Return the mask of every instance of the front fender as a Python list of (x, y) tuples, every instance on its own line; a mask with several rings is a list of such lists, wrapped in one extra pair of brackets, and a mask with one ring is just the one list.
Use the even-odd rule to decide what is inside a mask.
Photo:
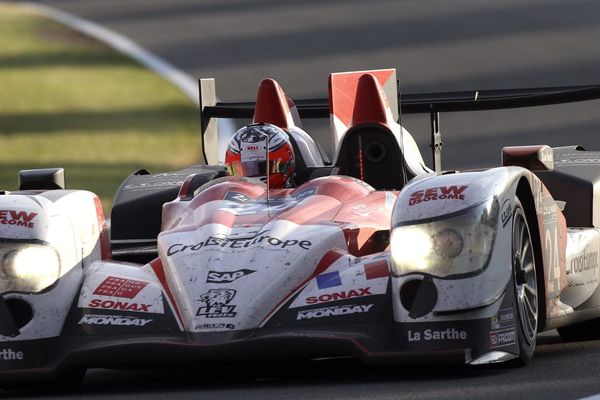
[[(515, 205), (514, 199), (518, 196), (526, 209), (533, 238), (537, 247), (537, 268), (541, 270), (539, 285), (545, 295), (548, 319), (569, 312), (557, 298), (566, 286), (565, 254), (566, 246), (566, 225), (561, 212), (551, 195), (539, 179), (532, 172), (520, 167), (500, 167), (487, 170), (434, 176), (416, 181), (406, 186), (399, 195), (392, 216), (392, 229), (404, 225), (417, 225), (443, 219), (461, 212), (493, 198), (497, 200), (499, 211), (495, 239), (489, 263), (482, 271), (468, 276), (460, 276), (454, 279), (431, 277), (438, 290), (438, 300), (429, 317), (435, 314), (472, 309), (493, 304), (499, 300), (510, 282), (512, 263), (511, 221)], [(405, 275), (395, 275), (393, 280), (396, 320), (407, 318), (409, 313), (398, 300), (400, 289), (406, 281), (428, 275), (427, 273), (413, 272)]]

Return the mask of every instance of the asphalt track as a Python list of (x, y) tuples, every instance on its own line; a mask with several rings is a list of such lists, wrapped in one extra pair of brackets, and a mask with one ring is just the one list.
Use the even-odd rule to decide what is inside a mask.
[[(224, 101), (252, 100), (259, 80), (268, 76), (277, 79), (293, 98), (325, 97), (329, 72), (395, 67), (404, 93), (575, 85), (599, 83), (600, 63), (600, 2), (593, 0), (549, 1), (533, 0), (505, 0), (501, 2), (428, 0), (403, 1), (393, 0), (305, 0), (296, 2), (280, 0), (155, 0), (101, 1), (84, 0), (57, 0), (46, 3), (116, 30), (195, 77), (216, 77), (219, 97)], [(533, 363), (527, 368), (480, 370), (451, 367), (403, 368), (367, 368), (345, 360), (297, 366), (279, 365), (261, 368), (224, 367), (208, 370), (111, 371), (91, 370), (79, 392), (54, 394), (58, 398), (116, 398), (297, 399), (382, 399), (495, 398), (574, 399), (600, 393), (600, 341), (564, 343), (552, 332), (541, 337)], [(503, 111), (444, 114), (441, 123), (444, 140), (444, 168), (461, 168), (498, 165), (502, 146), (518, 144), (583, 145), (589, 149), (600, 149), (597, 133), (600, 127), (599, 101), (576, 104)], [(402, 120), (416, 138), (427, 160), (428, 119), (409, 117)], [(21, 397), (38, 396), (24, 392)]]

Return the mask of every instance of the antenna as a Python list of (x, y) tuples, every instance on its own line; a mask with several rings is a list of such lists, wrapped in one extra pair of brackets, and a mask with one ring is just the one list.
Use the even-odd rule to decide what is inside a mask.
[(408, 176), (406, 162), (406, 158), (407, 156), (404, 149), (404, 131), (402, 121), (401, 98), (400, 81), (396, 80), (397, 87), (398, 107), (398, 121), (400, 128), (400, 148), (402, 155), (402, 165), (401, 165), (403, 185), (407, 185), (406, 184), (408, 180)]
[(265, 140), (266, 162), (266, 181), (267, 189), (266, 200), (268, 216), (269, 218), (271, 217), (270, 212), (270, 183), (269, 174), (270, 170), (269, 155), (269, 134), (267, 133), (261, 132), (261, 135), (265, 136)]

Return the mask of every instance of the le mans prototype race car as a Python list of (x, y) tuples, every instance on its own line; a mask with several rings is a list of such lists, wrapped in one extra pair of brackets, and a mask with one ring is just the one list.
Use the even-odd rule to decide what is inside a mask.
[[(153, 174), (141, 169), (126, 179), (115, 196), (109, 239), (98, 198), (90, 192), (65, 189), (62, 169), (21, 171), (19, 190), (0, 195), (0, 387), (24, 381), (80, 377), (87, 367), (115, 368), (184, 363), (232, 362), (280, 357), (300, 359), (353, 356), (373, 364), (445, 359), (471, 365), (508, 362), (523, 365), (533, 357), (537, 332), (556, 328), (565, 339), (600, 337), (600, 299), (598, 257), (600, 249), (600, 154), (576, 146), (556, 148), (545, 146), (504, 147), (501, 167), (474, 171), (441, 171), (439, 112), (528, 106), (598, 98), (598, 88), (562, 88), (480, 92), (476, 101), (470, 93), (398, 96), (395, 69), (331, 74), (329, 99), (292, 102), (276, 82), (268, 78), (261, 83), (256, 103), (216, 103), (214, 80), (200, 80), (203, 145), (207, 165), (196, 165), (181, 171)], [(296, 188), (271, 190), (258, 180), (226, 176), (222, 163), (231, 132), (220, 130), (215, 118), (247, 118), (279, 126), (289, 133), (296, 155)], [(399, 111), (431, 113), (435, 170), (427, 168), (411, 135), (397, 123)], [(300, 125), (300, 118), (331, 117), (333, 163)]]

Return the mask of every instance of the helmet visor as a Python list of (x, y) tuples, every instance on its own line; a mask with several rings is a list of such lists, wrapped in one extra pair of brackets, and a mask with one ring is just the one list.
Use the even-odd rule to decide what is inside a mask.
[(268, 171), (267, 168), (267, 161), (263, 160), (252, 160), (248, 161), (242, 161), (238, 163), (232, 163), (229, 168), (230, 169), (229, 174), (235, 176), (258, 177), (264, 177), (270, 174), (283, 173), (280, 160), (270, 160)]

